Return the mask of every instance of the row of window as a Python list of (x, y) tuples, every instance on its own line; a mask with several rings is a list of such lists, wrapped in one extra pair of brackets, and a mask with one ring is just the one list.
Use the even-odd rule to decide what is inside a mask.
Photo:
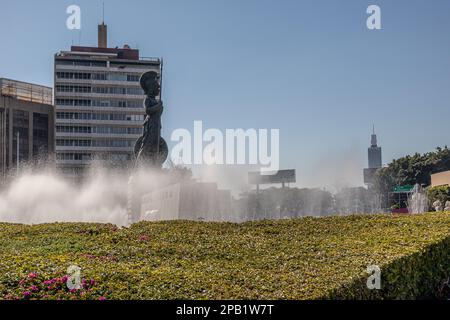
[(129, 74), (121, 73), (97, 73), (75, 72), (56, 72), (56, 77), (59, 79), (70, 79), (91, 80), (118, 81), (139, 82), (140, 75)]
[(61, 79), (72, 79), (89, 80), (92, 78), (91, 73), (72, 72), (56, 72), (56, 78)]
[(143, 102), (140, 100), (99, 100), (93, 99), (95, 100), (77, 99), (62, 99), (58, 98), (56, 101), (56, 105), (63, 106), (85, 106), (104, 107), (108, 107), (131, 108), (143, 108)]
[(89, 147), (92, 145), (92, 141), (90, 140), (71, 139), (56, 139), (56, 146), (64, 146), (83, 147)]
[(67, 133), (82, 133), (91, 134), (89, 133), (98, 134), (142, 134), (142, 128), (138, 127), (139, 128), (133, 127), (119, 127), (97, 126), (56, 126), (56, 132)]
[(88, 93), (111, 94), (119, 94), (126, 95), (124, 94), (135, 95), (143, 95), (144, 93), (142, 89), (137, 87), (132, 88), (114, 87), (94, 87), (78, 85), (56, 85), (56, 92), (83, 93)]
[(92, 155), (89, 153), (83, 154), (85, 153), (57, 153), (56, 155), (56, 159), (59, 160), (75, 160), (79, 161), (84, 160), (92, 160)]
[(71, 85), (56, 85), (56, 91), (59, 92), (66, 92), (85, 93), (91, 93), (91, 87), (89, 86)]
[(65, 106), (91, 106), (91, 100), (81, 99), (56, 99), (56, 105)]
[(55, 64), (57, 65), (76, 66), (98, 67), (106, 67), (107, 65), (106, 61), (88, 61), (60, 60), (56, 60)]
[[(94, 61), (74, 60), (56, 60), (55, 65), (76, 66), (97, 67), (107, 67), (107, 62), (105, 61)], [(121, 62), (110, 61), (110, 65), (111, 67), (122, 68), (126, 67), (127, 68), (131, 68), (146, 69), (150, 67), (150, 66), (155, 67), (155, 64), (125, 64)]]
[(123, 140), (101, 139), (91, 139), (93, 140), (85, 139), (56, 139), (56, 146), (73, 147), (109, 147), (120, 148), (133, 147), (136, 142), (133, 140)]
[(129, 108), (143, 108), (143, 102), (140, 100), (92, 100), (92, 106), (101, 107), (110, 107)]
[[(57, 153), (56, 155), (56, 159), (58, 160), (85, 161), (89, 161), (94, 159), (94, 154), (88, 153), (75, 153), (69, 152), (67, 153)], [(131, 155), (126, 153), (110, 153), (106, 154), (99, 154), (95, 156), (95, 158), (101, 160), (122, 161), (126, 161), (131, 160)]]
[(77, 120), (101, 120), (124, 121), (144, 121), (144, 115), (132, 115), (117, 113), (95, 113), (79, 112), (81, 113), (75, 112), (56, 112), (56, 119)]
[(92, 87), (92, 93), (105, 94), (117, 94), (126, 95), (124, 94), (133, 95), (143, 95), (144, 93), (142, 89), (137, 87), (128, 88), (118, 87)]

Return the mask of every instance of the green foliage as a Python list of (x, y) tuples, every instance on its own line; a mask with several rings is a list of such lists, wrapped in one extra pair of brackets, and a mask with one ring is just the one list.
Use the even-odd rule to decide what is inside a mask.
[[(59, 299), (221, 299), (313, 299), (336, 298), (412, 298), (430, 294), (438, 282), (450, 274), (450, 215), (441, 212), (412, 216), (375, 215), (294, 219), (290, 220), (251, 222), (240, 224), (179, 221), (150, 223), (142, 222), (120, 229), (107, 224), (61, 223), (34, 225), (0, 224), (0, 298)], [(70, 264), (81, 267), (81, 276), (92, 284), (80, 292), (69, 292), (60, 286), (48, 290), (40, 284), (51, 279), (64, 277)], [(370, 291), (365, 287), (367, 265), (379, 265), (382, 270), (382, 291)], [(36, 282), (31, 285), (25, 281), (30, 274), (36, 274)], [(39, 290), (25, 295), (25, 291), (36, 290), (32, 285), (37, 285)]]
[(386, 194), (391, 191), (395, 186), (421, 184), (428, 186), (431, 182), (431, 174), (443, 171), (450, 170), (450, 149), (446, 146), (443, 148), (437, 148), (436, 151), (422, 154), (418, 153), (411, 156), (410, 155), (394, 160), (386, 167), (380, 169), (376, 172), (374, 184), (377, 190), (382, 194)]
[(388, 195), (389, 192), (393, 191), (394, 187), (419, 184), (427, 186), (431, 184), (431, 174), (448, 170), (450, 170), (450, 151), (446, 145), (444, 148), (437, 148), (436, 151), (422, 154), (417, 153), (411, 156), (406, 156), (392, 161), (388, 166), (377, 170), (374, 179), (374, 186), (373, 190), (379, 195), (382, 204), (386, 207), (390, 206)]
[(438, 186), (428, 189), (427, 193), (430, 204), (431, 205), (437, 200), (439, 200), (443, 206), (445, 205), (446, 201), (450, 201), (450, 186)]

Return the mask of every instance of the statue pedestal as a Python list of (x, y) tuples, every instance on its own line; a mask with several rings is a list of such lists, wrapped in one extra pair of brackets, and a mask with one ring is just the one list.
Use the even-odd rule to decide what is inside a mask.
[(216, 183), (201, 183), (188, 181), (173, 184), (155, 190), (142, 195), (141, 199), (140, 214), (140, 220), (153, 221), (176, 220), (213, 221), (230, 221), (231, 217), (231, 195), (230, 191), (218, 189)]

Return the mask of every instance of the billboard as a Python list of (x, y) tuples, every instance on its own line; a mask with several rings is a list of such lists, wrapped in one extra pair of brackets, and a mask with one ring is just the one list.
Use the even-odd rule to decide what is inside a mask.
[(270, 175), (263, 175), (259, 172), (249, 172), (248, 175), (248, 180), (249, 184), (253, 184), (257, 185), (261, 184), (284, 183), (295, 183), (296, 181), (295, 169), (289, 169), (287, 170), (279, 170), (276, 174)]

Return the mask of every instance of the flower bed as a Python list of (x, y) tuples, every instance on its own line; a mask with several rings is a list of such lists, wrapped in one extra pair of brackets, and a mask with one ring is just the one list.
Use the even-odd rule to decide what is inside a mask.
[[(416, 216), (402, 216), (380, 215), (315, 218), (275, 221), (250, 222), (242, 224), (176, 221), (172, 222), (142, 222), (120, 229), (108, 224), (62, 223), (35, 225), (0, 224), (0, 298), (9, 299), (270, 299), (374, 298), (379, 299), (428, 297), (441, 282), (450, 276), (450, 214), (430, 213)], [(381, 290), (368, 290), (366, 286), (367, 276), (366, 270), (368, 265), (378, 265), (381, 269)], [(72, 265), (81, 267), (81, 288), (69, 290), (67, 286), (67, 268)]]

